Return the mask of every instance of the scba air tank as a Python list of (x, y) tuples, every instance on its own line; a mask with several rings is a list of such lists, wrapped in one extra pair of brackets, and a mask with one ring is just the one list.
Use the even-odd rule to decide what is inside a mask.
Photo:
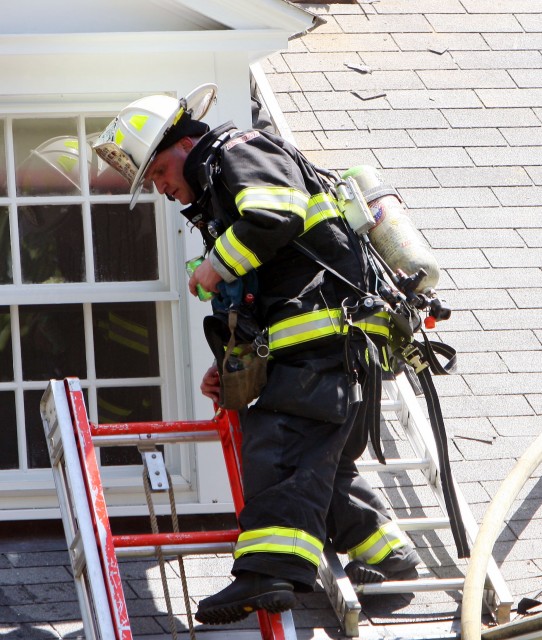
[(394, 272), (400, 270), (410, 276), (422, 269), (427, 273), (416, 288), (417, 293), (436, 287), (439, 279), (439, 267), (429, 245), (421, 233), (405, 213), (405, 209), (396, 191), (385, 184), (378, 170), (368, 165), (361, 165), (350, 169), (342, 175), (343, 180), (351, 179), (356, 183), (370, 208), (374, 219), (374, 226), (369, 226), (368, 235), (377, 252)]

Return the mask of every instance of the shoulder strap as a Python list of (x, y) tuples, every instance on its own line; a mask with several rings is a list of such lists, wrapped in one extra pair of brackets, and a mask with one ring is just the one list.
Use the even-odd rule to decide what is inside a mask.
[(336, 277), (344, 282), (355, 291), (365, 297), (371, 295), (364, 291), (341, 274), (324, 261), (308, 247), (297, 239), (291, 243), (301, 252), (324, 268)]

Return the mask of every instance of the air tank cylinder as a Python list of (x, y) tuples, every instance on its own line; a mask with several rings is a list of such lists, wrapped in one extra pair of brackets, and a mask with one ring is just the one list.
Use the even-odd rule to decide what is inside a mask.
[(409, 217), (396, 191), (385, 184), (379, 171), (370, 165), (360, 165), (350, 169), (342, 175), (343, 180), (354, 180), (369, 206), (374, 218), (374, 225), (368, 229), (368, 235), (373, 245), (382, 258), (394, 272), (400, 270), (410, 276), (422, 269), (427, 273), (417, 286), (416, 292), (422, 292), (436, 287), (439, 279), (439, 267), (428, 243)]

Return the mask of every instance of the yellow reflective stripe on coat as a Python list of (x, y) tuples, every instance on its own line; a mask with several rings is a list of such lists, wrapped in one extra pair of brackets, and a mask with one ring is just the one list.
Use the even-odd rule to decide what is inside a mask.
[(311, 197), (309, 201), (306, 215), (304, 233), (305, 233), (322, 221), (332, 218), (341, 217), (342, 215), (334, 198), (326, 193), (320, 193)]
[[(292, 346), (309, 341), (341, 333), (340, 320), (342, 313), (342, 309), (323, 309), (288, 318), (272, 325), (269, 330), (269, 347), (271, 351)], [(377, 334), (389, 338), (389, 314), (385, 311), (381, 311), (366, 318), (352, 323), (357, 327), (367, 333)], [(349, 327), (345, 323), (341, 332), (346, 333)]]
[(390, 522), (382, 526), (374, 533), (360, 544), (348, 551), (348, 556), (350, 560), (361, 559), (368, 564), (377, 564), (383, 560), (395, 550), (408, 544), (408, 541), (395, 522)]
[(268, 527), (264, 528), (246, 531), (241, 533), (236, 544), (234, 554), (235, 559), (250, 553), (281, 553), (299, 556), (317, 566), (319, 565), (323, 544), (320, 540), (302, 530), (283, 527)]
[(238, 193), (235, 199), (236, 206), (242, 216), (246, 209), (259, 209), (279, 211), (288, 211), (299, 216), (305, 221), (306, 212), (309, 199), (308, 195), (301, 191), (290, 187), (247, 187)]
[(261, 263), (253, 252), (244, 245), (235, 235), (231, 226), (216, 241), (214, 249), (228, 267), (234, 271), (237, 276), (245, 275), (250, 270), (258, 267)]

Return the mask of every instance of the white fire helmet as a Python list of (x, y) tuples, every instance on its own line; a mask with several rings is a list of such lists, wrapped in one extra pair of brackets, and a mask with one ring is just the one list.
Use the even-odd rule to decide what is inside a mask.
[[(31, 151), (30, 158), (36, 157), (43, 161), (63, 176), (76, 187), (80, 190), (79, 146), (79, 142), (77, 138), (73, 136), (58, 136), (47, 140)], [(92, 150), (89, 144), (87, 144), (87, 161), (89, 170), (90, 170), (92, 159)]]
[(121, 111), (100, 136), (93, 146), (97, 154), (121, 174), (131, 185), (130, 191), (132, 195), (130, 210), (134, 207), (143, 186), (145, 174), (156, 154), (157, 148), (171, 130), (181, 119), (186, 112), (192, 121), (198, 121), (205, 116), (215, 99), (217, 88), (215, 84), (207, 83), (196, 88), (184, 98), (179, 99), (164, 95), (151, 95), (135, 101), (124, 107)]

